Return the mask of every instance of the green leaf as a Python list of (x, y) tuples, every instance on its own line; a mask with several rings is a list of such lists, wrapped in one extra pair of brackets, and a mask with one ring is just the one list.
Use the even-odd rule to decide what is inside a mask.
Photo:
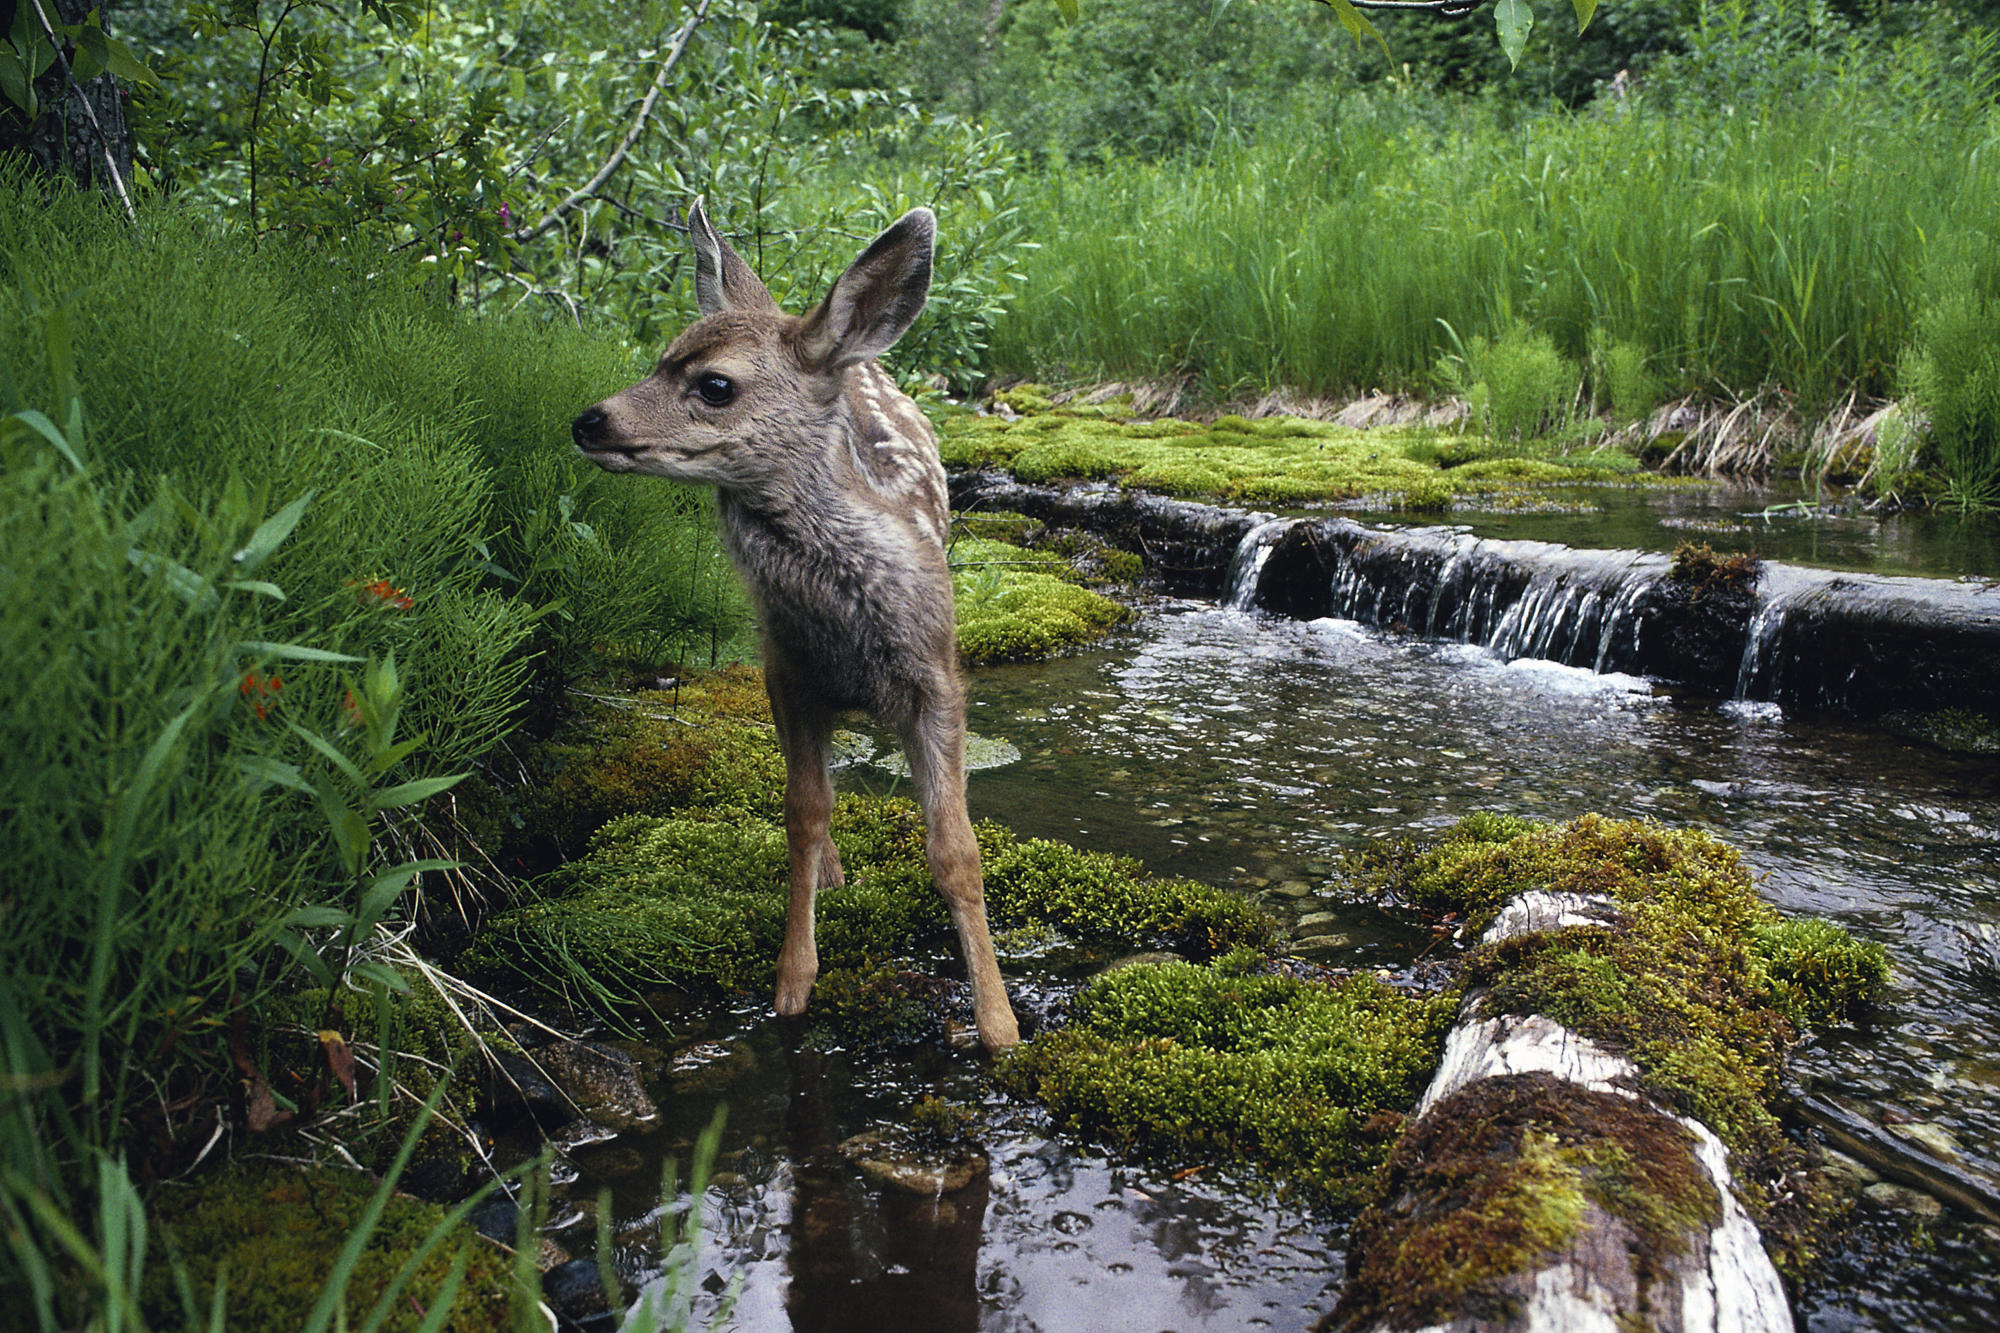
[[(19, 53), (11, 45), (0, 45), (0, 91), (12, 104), (20, 109), (30, 123), (38, 117), (39, 103), (26, 67)], [(25, 11), (28, 6), (22, 5), (20, 9)]]
[(354, 980), (380, 984), (399, 994), (410, 994), (411, 990), (408, 980), (394, 968), (385, 964), (369, 961), (354, 964), (348, 971)]
[(363, 894), (356, 921), (361, 929), (368, 929), (385, 914), (389, 907), (418, 874), (426, 871), (458, 868), (464, 863), (456, 860), (438, 859), (424, 859), (400, 865), (378, 875)]
[(159, 86), (160, 79), (126, 44), (114, 38), (106, 37), (106, 66), (114, 77), (124, 82)]
[(308, 491), (258, 526), (245, 546), (233, 554), (233, 561), (247, 573), (255, 569), (291, 534), (301, 519), (315, 492)]
[(247, 580), (224, 580), (221, 585), (225, 589), (267, 596), (277, 601), (285, 601), (285, 596), (281, 588), (274, 584), (265, 581)]
[(153, 788), (161, 778), (169, 758), (198, 709), (207, 701), (200, 697), (170, 721), (147, 750), (118, 804), (111, 843), (113, 864), (121, 864), (134, 838)]
[(28, 429), (40, 435), (80, 472), (85, 470), (81, 460), (64, 434), (43, 412), (28, 409), (11, 414), (5, 420), (6, 424)]
[(1366, 38), (1373, 37), (1380, 48), (1385, 59), (1392, 59), (1385, 40), (1369, 19), (1348, 0), (1325, 0), (1339, 21), (1359, 46), (1364, 46)]
[(304, 645), (252, 640), (243, 640), (236, 645), (239, 650), (259, 657), (294, 661), (356, 663), (365, 660), (358, 657), (310, 647)]
[(350, 758), (324, 738), (294, 722), (289, 722), (288, 727), (334, 764), (337, 769), (357, 786), (367, 786), (367, 780), (358, 766)]
[(467, 777), (469, 773), (451, 775), (417, 780), (382, 790), (374, 795), (373, 801), (377, 809), (390, 809), (412, 804), (449, 789)]
[(109, 56), (107, 39), (102, 29), (90, 24), (74, 25), (75, 53), (71, 63), (73, 81), (80, 84), (95, 78), (107, 68)]
[(315, 904), (297, 908), (285, 918), (285, 925), (297, 929), (339, 927), (349, 925), (354, 918), (347, 910), (328, 904)]
[(1079, 10), (1077, 0), (1055, 0), (1057, 9), (1065, 24), (1072, 26), (1077, 22)]
[(1510, 67), (1517, 68), (1534, 21), (1532, 9), (1527, 0), (1498, 0), (1495, 10), (1495, 19), (1501, 45), (1510, 62)]
[(1572, 0), (1578, 21), (1578, 30), (1579, 36), (1586, 30), (1595, 12), (1597, 0)]
[(275, 941), (281, 947), (321, 985), (329, 986), (334, 982), (331, 970), (310, 944), (289, 930), (280, 930), (274, 934)]
[(262, 754), (239, 757), (234, 764), (246, 776), (254, 780), (295, 790), (310, 793), (312, 789), (296, 766)]

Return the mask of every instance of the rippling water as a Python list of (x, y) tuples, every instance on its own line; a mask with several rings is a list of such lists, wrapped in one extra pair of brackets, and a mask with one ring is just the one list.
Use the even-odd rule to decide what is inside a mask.
[[(1057, 663), (984, 672), (973, 680), (972, 727), (1021, 747), (1022, 762), (973, 776), (974, 813), (1003, 819), (1021, 831), (1139, 854), (1156, 867), (1255, 890), (1291, 879), (1320, 884), (1340, 851), (1362, 841), (1440, 825), (1478, 808), (1558, 820), (1590, 811), (1709, 827), (1741, 849), (1780, 910), (1830, 915), (1889, 947), (1897, 979), (1890, 1011), (1873, 1031), (1835, 1033), (1801, 1056), (1799, 1077), (1862, 1099), (1869, 1115), (1937, 1124), (1974, 1159), (2000, 1159), (2000, 975), (1981, 928), (2000, 933), (2000, 766), (1821, 720), (1789, 721), (1770, 707), (1674, 697), (1646, 681), (1529, 661), (1506, 663), (1475, 647), (1414, 641), (1336, 621), (1299, 623), (1192, 603), (1149, 617), (1113, 649)], [(1828, 1328), (1976, 1327), (2000, 1317), (2000, 1283), (1983, 1234), (1944, 1223), (1923, 1234), (1880, 1221), (1863, 1227), (1804, 1305), (1810, 1326)], [(1349, 959), (1379, 963), (1411, 947), (1407, 936), (1355, 918)]]
[[(1591, 811), (1709, 827), (1741, 848), (1779, 909), (1830, 915), (1889, 947), (1897, 977), (1891, 1006), (1873, 1030), (1835, 1033), (1801, 1055), (1795, 1073), (1875, 1119), (1928, 1122), (1978, 1164), (2000, 1155), (2000, 960), (1981, 928), (2000, 934), (2000, 767), (1822, 720), (1790, 721), (1771, 707), (1672, 695), (1645, 680), (1494, 657), (1479, 647), (1422, 642), (1331, 620), (1306, 624), (1195, 603), (1167, 603), (1100, 651), (1052, 663), (981, 671), (971, 679), (971, 728), (1021, 757), (971, 775), (974, 814), (1260, 895), (1282, 912), (1315, 911), (1343, 850), (1489, 809), (1558, 820)], [(705, 1198), (707, 1310), (730, 1273), (743, 1285), (729, 1328), (894, 1331), (1308, 1329), (1336, 1300), (1343, 1262), (1338, 1226), (1205, 1174), (1181, 1180), (1052, 1138), (1034, 1109), (1007, 1105), (986, 1087), (978, 1060), (941, 1051), (863, 1062), (800, 1053), (753, 1004), (683, 1022), (677, 1037), (718, 1053), (702, 1074), (666, 1077), (660, 1100), (671, 1120), (653, 1135), (577, 1153), (576, 1199), (612, 1188), (616, 1266), (635, 1283), (655, 1274), (658, 1158), (679, 1151), (720, 1100), (731, 1108), (721, 1177)], [(1925, 1224), (1864, 1205), (1799, 1304), (1803, 1327), (1820, 1330), (1975, 1329), (2000, 1320), (2000, 1234), (1947, 1217)], [(868, 1185), (835, 1148), (844, 1137), (903, 1116), (926, 1091), (989, 1105), (1000, 1117), (990, 1178), (941, 1199), (903, 1196)], [(1319, 956), (1326, 962), (1395, 966), (1429, 944), (1428, 934), (1381, 912), (1344, 907)], [(841, 781), (883, 790), (902, 780), (862, 765)], [(564, 1239), (588, 1241), (587, 1217)]]

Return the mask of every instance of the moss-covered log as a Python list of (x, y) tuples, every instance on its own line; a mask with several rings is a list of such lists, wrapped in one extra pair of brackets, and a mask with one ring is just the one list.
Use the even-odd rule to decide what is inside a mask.
[[(1364, 1215), (1353, 1238), (1353, 1279), (1329, 1325), (1344, 1330), (1660, 1330), (1752, 1333), (1792, 1328), (1782, 1282), (1737, 1194), (1724, 1142), (1700, 1120), (1670, 1112), (1645, 1092), (1647, 1081), (1634, 1060), (1539, 1013), (1489, 1006), (1490, 988), (1469, 993), (1412, 1126), (1387, 1163), (1380, 1201)], [(1623, 912), (1610, 896), (1532, 891), (1505, 904), (1481, 945), (1571, 930), (1616, 931)]]

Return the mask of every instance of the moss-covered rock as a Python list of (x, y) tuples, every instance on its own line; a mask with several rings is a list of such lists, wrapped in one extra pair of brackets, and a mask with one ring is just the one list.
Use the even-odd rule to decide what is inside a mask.
[(1433, 432), (1387, 428), (1363, 430), (1284, 416), (1252, 420), (1226, 415), (1209, 424), (1172, 420), (1131, 423), (1056, 408), (1008, 421), (1000, 417), (953, 417), (943, 423), (941, 449), (947, 465), (999, 467), (1030, 484), (1066, 480), (1118, 480), (1122, 485), (1172, 495), (1280, 505), (1379, 497), (1384, 503), (1418, 511), (1445, 508), (1451, 497), (1542, 483), (1634, 477), (1637, 461), (1609, 449), (1574, 455), (1526, 456), (1521, 452), (1444, 469)]
[[(226, 1326), (232, 1330), (294, 1333), (317, 1300), (350, 1233), (356, 1228), (377, 1184), (356, 1172), (238, 1163), (187, 1188), (162, 1188), (153, 1201), (153, 1236), (141, 1302), (149, 1323), (156, 1327), (180, 1327), (183, 1311), (173, 1264), (181, 1264), (203, 1317), (218, 1279), (226, 1279)], [(385, 1330), (413, 1330), (423, 1322), (459, 1251), (467, 1253), (467, 1268), (445, 1328), (467, 1331), (510, 1329), (513, 1282), (512, 1260), (462, 1225), (429, 1255), (390, 1309)], [(344, 1305), (349, 1325), (358, 1326), (408, 1259), (442, 1223), (447, 1210), (398, 1195), (391, 1197), (351, 1276)]]
[(1543, 1073), (1485, 1078), (1445, 1099), (1396, 1145), (1378, 1186), (1378, 1202), (1359, 1218), (1349, 1246), (1358, 1261), (1327, 1328), (1421, 1327), (1465, 1318), (1504, 1321), (1529, 1292), (1537, 1266), (1586, 1233), (1617, 1237), (1643, 1292), (1672, 1258), (1721, 1219), (1721, 1202), (1714, 1185), (1694, 1157), (1692, 1133), (1624, 1096), (1590, 1090)]
[(1124, 605), (1075, 584), (1075, 569), (1055, 552), (1031, 550), (984, 538), (960, 538), (951, 548), (959, 653), (968, 664), (1044, 659), (1081, 646), (1128, 619), (1131, 613)]
[(672, 690), (641, 690), (612, 701), (587, 697), (559, 734), (534, 749), (528, 760), (541, 773), (526, 817), (532, 829), (566, 852), (581, 848), (594, 830), (622, 814), (663, 814), (687, 806), (730, 806), (774, 816), (782, 810), (784, 769), (774, 741), (761, 673), (749, 667), (731, 667), (687, 676)]
[(1399, 991), (1366, 974), (1334, 982), (1244, 973), (1231, 961), (1208, 968), (1185, 963), (1131, 966), (1101, 975), (1078, 995), (1072, 1025), (1027, 1042), (1000, 1066), (1006, 1085), (1047, 1105), (1065, 1129), (1182, 1161), (1235, 1163), (1260, 1169), (1268, 1178), (1330, 1201), (1353, 1201), (1360, 1194), (1434, 1065), (1458, 1002), (1455, 993), (1421, 995)]
[(1245, 899), (1194, 880), (1150, 877), (1138, 860), (1080, 849), (1051, 840), (1017, 840), (997, 824), (979, 825), (989, 916), (1004, 928), (1047, 926), (1083, 943), (1125, 949), (1166, 948), (1201, 961), (1240, 947), (1265, 945), (1271, 937), (1271, 919)]

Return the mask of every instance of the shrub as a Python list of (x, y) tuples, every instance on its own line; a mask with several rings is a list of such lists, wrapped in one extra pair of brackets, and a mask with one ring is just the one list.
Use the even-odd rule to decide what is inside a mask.
[(1554, 435), (1568, 420), (1582, 379), (1575, 366), (1564, 358), (1547, 335), (1517, 324), (1494, 340), (1476, 334), (1459, 354), (1441, 359), (1437, 371), (1440, 382), (1467, 399), (1480, 432), (1495, 440), (1525, 441)]

